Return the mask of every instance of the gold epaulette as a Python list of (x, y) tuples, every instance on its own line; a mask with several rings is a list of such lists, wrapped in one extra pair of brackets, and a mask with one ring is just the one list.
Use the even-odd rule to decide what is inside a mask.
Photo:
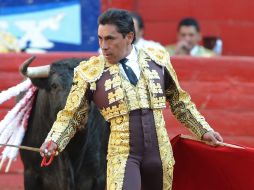
[(102, 60), (100, 56), (92, 56), (88, 61), (84, 61), (80, 62), (79, 67), (78, 65), (75, 69), (75, 72), (78, 72), (79, 74), (86, 82), (91, 83), (96, 82), (101, 76), (104, 70), (104, 61)]
[(162, 49), (153, 48), (151, 47), (147, 47), (149, 48), (144, 48), (145, 53), (154, 61), (159, 65), (163, 66), (164, 67), (170, 62), (169, 57), (169, 55), (167, 51)]

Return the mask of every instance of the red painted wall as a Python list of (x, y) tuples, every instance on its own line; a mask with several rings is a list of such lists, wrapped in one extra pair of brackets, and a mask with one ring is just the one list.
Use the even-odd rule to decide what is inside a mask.
[(146, 38), (161, 42), (164, 45), (175, 42), (176, 38), (176, 29), (178, 21), (184, 17), (189, 16), (194, 17), (199, 20), (203, 35), (213, 35), (220, 36), (224, 42), (224, 55), (254, 55), (253, 41), (254, 21), (254, 14), (253, 9), (254, 5), (254, 1), (250, 0), (176, 0), (135, 0), (102, 0), (102, 9), (104, 10), (109, 7), (125, 8), (129, 10), (136, 11), (141, 14), (144, 19), (146, 28), (145, 33)]
[[(175, 57), (171, 59), (182, 86), (185, 90), (189, 92), (193, 100), (196, 104), (198, 108), (215, 130), (221, 131), (227, 142), (231, 142), (253, 146), (254, 142), (254, 132), (253, 128), (254, 118), (254, 77), (253, 73), (254, 67), (254, 58), (248, 57), (225, 57), (211, 58)], [(8, 88), (19, 83), (22, 79), (21, 75), (18, 72), (18, 67), (24, 60), (30, 56), (26, 54), (7, 54), (3, 55), (0, 55), (1, 60), (0, 69), (0, 91)], [(32, 65), (39, 65), (48, 64), (60, 59), (70, 57), (89, 57), (93, 54), (81, 53), (51, 53), (49, 54), (39, 54), (38, 57)], [(164, 111), (170, 137), (172, 137), (179, 133), (186, 133), (187, 130), (174, 118), (170, 112), (170, 108)], [(0, 106), (0, 120), (14, 102), (14, 99)]]
[[(208, 122), (214, 129), (220, 131), (227, 142), (243, 144), (253, 147), (254, 139), (254, 132), (253, 128), (254, 116), (254, 77), (253, 73), (254, 67), (254, 58), (250, 57), (230, 57), (206, 58), (174, 57), (176, 58), (172, 58), (172, 63), (178, 75), (181, 85), (191, 96), (198, 109), (205, 117)], [(169, 108), (164, 111), (167, 121), (168, 131), (171, 137), (172, 137), (179, 133), (186, 133), (186, 129), (180, 126), (179, 122), (171, 115)]]
[[(253, 127), (254, 119), (254, 77), (253, 73), (254, 67), (254, 58), (248, 57), (221, 57), (208, 59), (204, 58), (178, 57), (173, 57), (172, 62), (178, 75), (182, 87), (191, 94), (192, 99), (196, 104), (198, 108), (213, 128), (221, 132), (226, 142), (250, 146), (253, 147), (254, 141), (254, 131)], [(16, 84), (22, 80), (21, 76), (18, 72), (19, 65), (31, 55), (23, 54), (0, 54), (0, 92)], [(23, 189), (22, 165), (19, 159), (11, 168), (9, 175), (0, 172), (0, 187), (6, 189)], [(50, 53), (46, 54), (39, 54), (38, 57), (32, 65), (44, 65), (63, 58), (74, 57), (89, 57), (94, 54), (80, 53)], [(165, 109), (164, 113), (166, 120), (168, 132), (171, 138), (180, 133), (188, 133), (186, 128), (182, 127), (176, 119), (172, 115), (169, 109)], [(14, 99), (0, 106), (0, 120), (8, 110), (14, 103)]]

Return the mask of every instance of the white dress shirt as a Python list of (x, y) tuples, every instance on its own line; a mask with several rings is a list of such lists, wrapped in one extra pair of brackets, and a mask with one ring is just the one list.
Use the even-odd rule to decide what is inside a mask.
[[(140, 71), (141, 72), (137, 61), (138, 56), (138, 52), (137, 48), (133, 45), (132, 44), (132, 49), (130, 54), (126, 57), (129, 60), (126, 63), (127, 66), (131, 68), (139, 80), (140, 75)], [(121, 63), (119, 63), (119, 65), (120, 71), (127, 80), (129, 80), (123, 68)]]

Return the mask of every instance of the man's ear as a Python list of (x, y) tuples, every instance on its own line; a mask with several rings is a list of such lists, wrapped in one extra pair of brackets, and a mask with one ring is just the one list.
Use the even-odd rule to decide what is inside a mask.
[(134, 32), (129, 32), (126, 37), (127, 37), (129, 44), (131, 44), (134, 39)]

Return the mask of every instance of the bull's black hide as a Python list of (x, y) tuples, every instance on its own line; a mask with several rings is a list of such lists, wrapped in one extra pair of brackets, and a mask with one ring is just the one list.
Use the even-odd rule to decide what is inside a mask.
[[(40, 168), (40, 163), (42, 159), (38, 153), (25, 151), (21, 151), (21, 156), (24, 166), (24, 184), (26, 190), (68, 190), (72, 189), (79, 190), (105, 190), (106, 161), (106, 157), (109, 129), (108, 125), (92, 102), (87, 126), (82, 128), (74, 137), (63, 152), (58, 156), (55, 159), (51, 165), (45, 168)], [(38, 87), (38, 89), (29, 120), (27, 130), (23, 140), (22, 145), (36, 147), (40, 147), (47, 135), (52, 125), (56, 118), (57, 113), (63, 108), (72, 83), (73, 73), (74, 69), (82, 59), (73, 58), (71, 59), (66, 59), (53, 63), (50, 68), (50, 73), (48, 78), (31, 78), (34, 85)]]

